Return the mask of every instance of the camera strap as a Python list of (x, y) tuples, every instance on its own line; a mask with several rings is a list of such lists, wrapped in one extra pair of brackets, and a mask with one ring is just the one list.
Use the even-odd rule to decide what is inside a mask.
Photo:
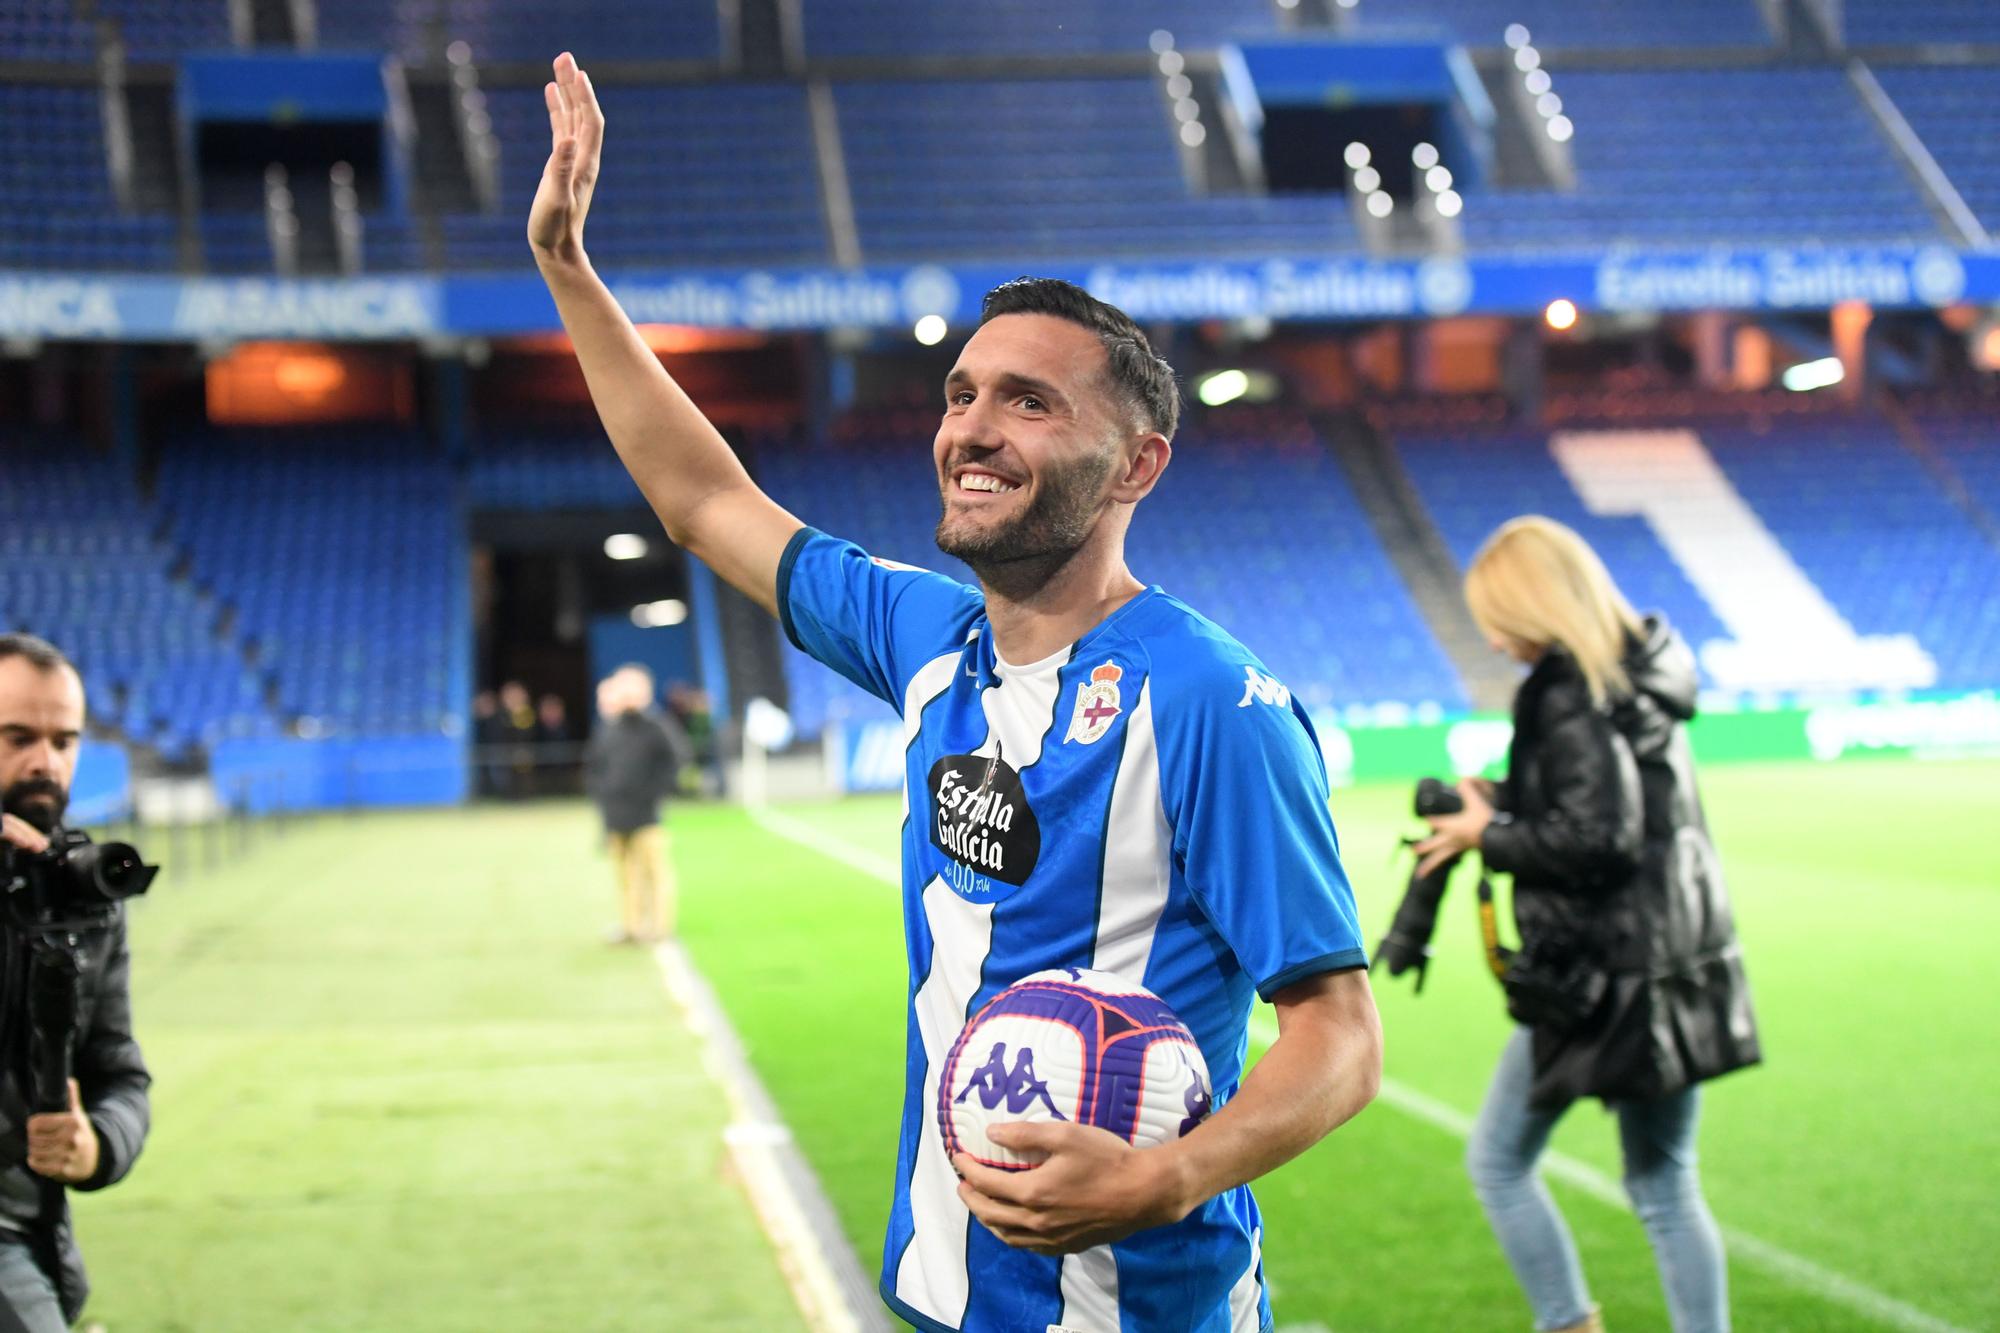
[(1500, 944), (1492, 884), (1488, 870), (1482, 860), (1477, 886), (1477, 897), (1480, 928), (1488, 965), (1496, 979), (1504, 977), (1514, 956), (1514, 951)]

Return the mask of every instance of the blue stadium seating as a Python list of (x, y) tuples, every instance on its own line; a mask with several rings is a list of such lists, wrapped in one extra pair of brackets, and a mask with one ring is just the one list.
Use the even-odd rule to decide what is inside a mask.
[(1540, 513), (1575, 528), (1595, 547), (1630, 600), (1642, 610), (1661, 610), (1693, 644), (1727, 635), (1724, 627), (1657, 540), (1642, 518), (1601, 518), (1588, 511), (1548, 451), (1546, 431), (1507, 428), (1433, 433), (1398, 432), (1396, 448), (1436, 525), (1462, 566), (1468, 564), (1484, 540), (1501, 524), (1523, 514)]
[(2000, 617), (1977, 614), (1974, 609), (2000, 606), (2000, 553), (1977, 531), (1883, 420), (1867, 415), (1777, 424), (1765, 431), (1705, 426), (1701, 437), (1745, 500), (1844, 617), (1863, 635), (1913, 634), (1937, 663), (1939, 689), (1985, 688), (2000, 683)]
[(1357, 246), (1349, 205), (1341, 196), (1195, 197), (1183, 177), (1169, 113), (1156, 80), (1129, 78), (948, 82), (855, 82), (836, 87), (848, 174), (864, 252), (871, 258), (915, 258), (974, 253), (1028, 257), (1086, 257), (1098, 254), (1317, 255)]
[[(1739, 413), (1698, 422), (1697, 433), (1738, 492), (1837, 611), (1862, 635), (1912, 634), (1937, 663), (1939, 688), (1984, 688), (2000, 682), (2000, 621), (1966, 613), (1966, 608), (2000, 603), (2000, 559), (1882, 422), (1869, 416), (1851, 420), (1828, 413), (1751, 425)], [(1595, 547), (1636, 607), (1664, 612), (1694, 645), (1730, 635), (1642, 517), (1604, 517), (1589, 512), (1550, 453), (1547, 430), (1487, 429), (1432, 433), (1401, 431), (1397, 447), (1439, 529), (1463, 564), (1499, 524), (1524, 513), (1546, 514), (1578, 530)], [(1685, 418), (1669, 421), (1623, 420), (1621, 426), (1690, 424)]]
[[(1989, 229), (2000, 229), (2000, 66), (1875, 66), (1879, 81), (1980, 221)], [(1994, 23), (1994, 41), (2000, 42), (2000, 7), (1987, 7)]]
[(1845, 39), (1850, 46), (1958, 43), (2000, 44), (2000, 10), (1987, 0), (1843, 0)]
[[(592, 207), (588, 236), (593, 258), (605, 265), (825, 262), (827, 250), (803, 88), (795, 85), (717, 84), (675, 87), (598, 87), (608, 123), (604, 172), (618, 187), (602, 191)], [(502, 150), (501, 207), (496, 215), (448, 216), (442, 221), (449, 263), (460, 268), (520, 267), (528, 261), (523, 226), (548, 154), (551, 136), (540, 86), (488, 92), (488, 107)]]
[(467, 703), (470, 627), (465, 544), (458, 486), (445, 462), (402, 433), (268, 431), (193, 437), (168, 446), (160, 467), (158, 495), (175, 539), (191, 556), (194, 574), (237, 611), (239, 628), (271, 670), (281, 711), (305, 719), (309, 730), (338, 735), (434, 734), (457, 727)]
[(420, 63), (438, 56), (453, 39), (466, 41), (475, 60), (546, 64), (558, 51), (571, 50), (582, 63), (619, 59), (717, 61), (720, 51), (719, 6), (712, 0), (652, 0), (638, 5), (625, 0), (564, 0), (559, 5), (532, 0), (339, 0), (319, 5), (319, 33), (322, 46), (386, 50)]
[[(1989, 520), (2000, 524), (2000, 429), (1991, 410), (1955, 410), (1932, 408), (1917, 413), (1914, 420), (1923, 435), (1942, 460), (1952, 479), (1964, 486), (1974, 504), (1978, 505)], [(2000, 663), (1996, 663), (1995, 675), (2000, 677)]]
[[(0, 8), (0, 59), (86, 64), (94, 60), (97, 46), (95, 34), (87, 23), (80, 18), (71, 0), (11, 0)], [(18, 122), (7, 120), (10, 127)]]
[(99, 14), (114, 21), (126, 49), (126, 59), (135, 62), (164, 61), (195, 52), (232, 49), (233, 42), (227, 0), (96, 0)]
[(90, 87), (0, 84), (0, 127), (4, 125), (9, 149), (0, 164), (0, 268), (53, 269), (155, 270), (172, 267), (177, 258), (175, 221), (169, 217), (121, 217), (110, 187), (98, 92)]
[(1334, 457), (1305, 424), (1272, 416), (1225, 414), (1182, 432), (1169, 472), (1136, 514), (1128, 539), (1128, 559), (1136, 574), (1182, 598), (1245, 643), (1308, 707), (1341, 709), (1390, 703), (1429, 704), (1460, 711), (1469, 705), (1463, 686), (1383, 549)]
[(469, 463), (467, 493), (474, 508), (530, 511), (562, 509), (625, 509), (645, 507), (645, 499), (601, 432), (562, 435), (502, 435), (482, 437)]
[(199, 228), (205, 264), (208, 271), (219, 274), (271, 274), (275, 263), (267, 218), (262, 212), (235, 212), (205, 211), (200, 215)]
[(85, 681), (91, 716), (175, 758), (223, 739), (273, 735), (279, 721), (266, 703), (263, 677), (248, 661), (239, 638), (221, 629), (221, 609), (216, 599), (171, 573), (180, 555), (155, 537), (159, 513), (141, 499), (126, 469), (70, 440), (15, 441), (0, 446), (0, 469), (8, 483), (0, 489), (0, 627), (26, 629), (57, 643), (75, 660)]
[(1767, 46), (1773, 38), (1752, 0), (1677, 0), (1671, 4), (1615, 5), (1599, 0), (1367, 0), (1361, 0), (1354, 11), (1365, 27), (1400, 26), (1429, 23), (1441, 25), (1462, 43), (1478, 47), (1499, 47), (1508, 24), (1519, 23), (1528, 27), (1532, 41), (1540, 50), (1669, 47)]
[(1172, 32), (1179, 50), (1211, 49), (1233, 38), (1268, 36), (1277, 30), (1275, 12), (1268, 0), (1152, 0), (1145, 4), (1078, 4), (1071, 0), (985, 0), (976, 4), (939, 4), (931, 0), (809, 0), (803, 5), (807, 53), (812, 56), (912, 56), (965, 54), (1002, 55), (1131, 51), (1144, 53), (1154, 30)]
[(1461, 223), (1469, 246), (1574, 249), (1620, 243), (1665, 244), (1943, 241), (1943, 235), (1840, 72), (1826, 69), (1574, 70), (1553, 66), (1554, 88), (1574, 124), (1575, 191), (1468, 191)]

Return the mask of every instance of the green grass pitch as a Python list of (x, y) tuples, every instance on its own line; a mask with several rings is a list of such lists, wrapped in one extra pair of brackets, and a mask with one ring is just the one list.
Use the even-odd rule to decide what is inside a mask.
[(325, 818), (264, 841), (220, 874), (165, 876), (133, 916), (136, 1028), (154, 1073), (154, 1132), (132, 1176), (111, 1191), (76, 1197), (79, 1233), (97, 1290), (85, 1315), (117, 1333), (463, 1333), (794, 1328), (798, 1315), (746, 1199), (723, 1175), (722, 1098), (668, 1004), (652, 957), (601, 942), (610, 907), (604, 861), (591, 857), (592, 821), (581, 807)]
[[(2000, 764), (1861, 762), (1837, 766), (1717, 766), (1704, 773), (1704, 788), (1736, 902), (1768, 1055), (1766, 1066), (1709, 1085), (1702, 1142), (1707, 1191), (1721, 1223), (1962, 1328), (2000, 1327), (1992, 1257), (2000, 1243), (2000, 1124), (1994, 1034), (2000, 1014), (1985, 954), (2000, 928), (2000, 849), (1990, 815)], [(686, 932), (771, 1089), (820, 1172), (867, 1267), (878, 1263), (900, 1089), (898, 1042), (905, 988), (896, 895), (878, 880), (752, 829), (682, 840), (684, 873), (707, 889), (691, 897)], [(1381, 1102), (1257, 1189), (1267, 1217), (1266, 1256), (1278, 1323), (1342, 1330), (1525, 1330), (1530, 1322), (1462, 1176), (1458, 1139)], [(1469, 882), (1453, 886), (1425, 994), (1378, 978), (1391, 1078), (1463, 1112), (1474, 1110), (1507, 1027), (1492, 981), (1482, 970)], [(1616, 1333), (1668, 1329), (1650, 1253), (1632, 1216), (1557, 1182), (1594, 1288)], [(1333, 805), (1371, 944), (1394, 907), (1407, 861), (1391, 861), (1394, 836), (1410, 827), (1405, 786), (1338, 791)], [(1896, 1326), (1778, 1277), (1739, 1253), (1731, 1263), (1737, 1327), (1748, 1330), (1860, 1330)], [(892, 857), (900, 806), (891, 798), (787, 811), (827, 837)], [(1593, 1102), (1571, 1111), (1555, 1147), (1616, 1179), (1615, 1130)]]
[[(98, 1289), (89, 1315), (128, 1330), (782, 1329), (798, 1325), (773, 1261), (721, 1163), (721, 1105), (644, 954), (599, 943), (611, 897), (584, 808), (559, 805), (320, 820), (267, 840), (222, 872), (165, 879), (134, 917), (138, 1027), (155, 1069), (155, 1136), (131, 1180), (79, 1203), (79, 1226)], [(1995, 762), (1711, 767), (1703, 784), (1738, 907), (1769, 1063), (1710, 1086), (1702, 1143), (1708, 1194), (1723, 1225), (1963, 1329), (2000, 1328), (1992, 1255), (2000, 1248), (2000, 1073), (1992, 1035), (2000, 1026), (1986, 955), (2000, 929), (2000, 842), (1991, 829)], [(672, 818), (687, 940), (822, 1180), (865, 1267), (877, 1264), (894, 1150), (905, 985), (897, 894), (878, 879), (757, 828), (740, 809), (679, 809)], [(1463, 1181), (1455, 1137), (1385, 1101), (1259, 1186), (1278, 1324), (1339, 1330), (1523, 1330), (1529, 1321)], [(1506, 1027), (1477, 945), (1469, 883), (1454, 886), (1426, 993), (1378, 979), (1392, 1080), (1461, 1112), (1473, 1110)], [(1667, 1329), (1650, 1258), (1634, 1218), (1556, 1181), (1613, 1333)], [(1390, 861), (1408, 791), (1384, 787), (1337, 792), (1335, 813), (1371, 940), (1393, 907), (1404, 864)], [(1738, 1253), (1731, 1264), (1738, 1329), (1857, 1330), (1897, 1327)], [(900, 809), (892, 798), (787, 810), (822, 835), (891, 858)], [(1556, 1148), (1615, 1179), (1613, 1129), (1590, 1103), (1573, 1110)]]

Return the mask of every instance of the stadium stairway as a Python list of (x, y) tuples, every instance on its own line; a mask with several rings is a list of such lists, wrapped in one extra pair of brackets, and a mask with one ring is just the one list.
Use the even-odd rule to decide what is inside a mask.
[(1507, 712), (1519, 678), (1491, 651), (1464, 604), (1461, 569), (1389, 442), (1362, 418), (1352, 414), (1325, 413), (1316, 417), (1313, 423), (1345, 473), (1349, 486), (1416, 606), (1458, 674), (1475, 710)]

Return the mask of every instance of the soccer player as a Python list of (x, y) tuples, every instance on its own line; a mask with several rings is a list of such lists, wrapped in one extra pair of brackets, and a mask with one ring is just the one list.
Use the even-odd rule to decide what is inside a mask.
[[(554, 147), (529, 218), (529, 238), (612, 442), (673, 539), (779, 618), (794, 643), (902, 710), (908, 739), (902, 866), (910, 983), (906, 1097), (881, 1287), (891, 1309), (923, 1330), (1256, 1333), (1271, 1324), (1260, 1261), (1261, 1224), (1246, 1183), (1308, 1148), (1367, 1104), (1380, 1081), (1380, 1035), (1349, 887), (1339, 861), (1323, 762), (1304, 714), (1256, 659), (1220, 629), (1125, 568), (1122, 540), (1134, 511), (1167, 469), (1179, 406), (1171, 371), (1127, 317), (1066, 283), (1027, 279), (995, 289), (948, 379), (933, 457), (943, 505), (937, 544), (975, 569), (981, 588), (878, 560), (788, 514), (755, 486), (718, 434), (647, 349), (585, 257), (583, 224), (598, 177), (603, 120), (588, 77), (564, 54), (546, 91)], [(1059, 965), (1105, 969), (1141, 982), (1172, 1005), (1194, 1032), (1212, 1073), (1218, 1110), (1182, 1139), (1143, 1151), (1104, 1131), (1059, 1121), (995, 1127), (993, 1141), (1046, 1159), (1019, 1174), (947, 1158), (934, 1118), (940, 1062), (969, 1014), (1012, 980)], [(1242, 1076), (1253, 991), (1274, 1005), (1280, 1037), (1248, 1076)]]

